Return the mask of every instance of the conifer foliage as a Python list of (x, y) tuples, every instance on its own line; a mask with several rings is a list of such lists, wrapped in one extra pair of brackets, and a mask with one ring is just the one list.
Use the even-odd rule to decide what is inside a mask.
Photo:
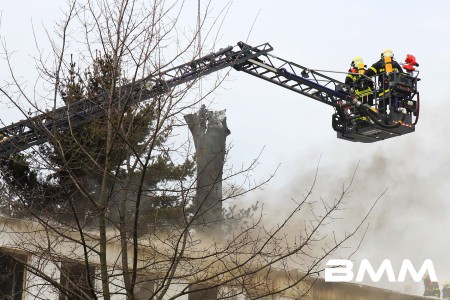
[(122, 75), (119, 62), (109, 53), (103, 53), (95, 58), (91, 67), (83, 71), (78, 68), (76, 62), (71, 61), (60, 91), (61, 97), (67, 107), (79, 101), (96, 101), (100, 98), (111, 103), (106, 105), (108, 109), (101, 118), (97, 118), (81, 126), (74, 127), (61, 132), (55, 131), (49, 138), (49, 142), (29, 153), (19, 153), (9, 159), (2, 168), (3, 178), (15, 193), (15, 205), (11, 205), (11, 201), (3, 205), (5, 212), (15, 216), (46, 215), (56, 216), (59, 221), (71, 223), (74, 211), (79, 218), (86, 220), (86, 224), (95, 224), (99, 209), (104, 210), (99, 204), (102, 183), (106, 183), (108, 190), (106, 209), (112, 225), (122, 217), (133, 219), (133, 212), (139, 210), (142, 227), (166, 226), (179, 224), (187, 217), (183, 214), (188, 203), (186, 199), (182, 200), (174, 189), (178, 182), (188, 179), (194, 173), (194, 163), (189, 158), (178, 164), (173, 162), (167, 142), (172, 130), (172, 124), (161, 126), (162, 118), (159, 102), (165, 99), (153, 99), (134, 105), (129, 105), (129, 96), (120, 87), (130, 83)]

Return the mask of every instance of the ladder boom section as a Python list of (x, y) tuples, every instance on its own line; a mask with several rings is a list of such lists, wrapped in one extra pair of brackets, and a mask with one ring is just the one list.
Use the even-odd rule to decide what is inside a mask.
[(117, 88), (113, 95), (105, 92), (97, 95), (54, 110), (40, 113), (36, 116), (31, 117), (0, 129), (0, 158), (5, 158), (13, 154), (27, 149), (32, 146), (45, 143), (52, 132), (59, 132), (84, 125), (95, 119), (106, 116), (107, 106), (116, 104), (122, 99), (126, 99), (125, 107), (165, 94), (177, 86), (187, 82), (196, 80), (202, 77), (225, 68), (240, 65), (252, 59), (256, 59), (260, 56), (265, 55), (274, 49), (268, 42), (253, 48), (239, 41), (238, 46), (230, 46), (200, 58), (161, 72), (156, 72), (138, 81), (126, 84)]
[(297, 64), (267, 53), (256, 58), (250, 59), (240, 64), (235, 64), (234, 68), (241, 71), (283, 87), (337, 108), (339, 100), (353, 101), (351, 95), (341, 92), (341, 88), (344, 84), (339, 81), (318, 72)]

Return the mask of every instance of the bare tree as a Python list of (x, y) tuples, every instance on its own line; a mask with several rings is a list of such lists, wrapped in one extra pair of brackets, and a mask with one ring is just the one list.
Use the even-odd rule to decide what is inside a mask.
[[(206, 184), (201, 180), (208, 166), (225, 159), (224, 144), (227, 130), (222, 131), (220, 152), (211, 151), (199, 166), (195, 177), (190, 139), (176, 134), (178, 128), (184, 127), (183, 115), (191, 128), (202, 125), (202, 118), (193, 118), (192, 113), (220, 84), (224, 76), (214, 76), (202, 85), (201, 97), (196, 92), (198, 79), (165, 90), (146, 98), (145, 91), (158, 82), (164, 70), (176, 65), (195, 62), (198, 57), (214, 48), (216, 38), (207, 21), (210, 17), (209, 4), (199, 8), (196, 29), (191, 32), (183, 31), (180, 26), (186, 3), (157, 1), (145, 3), (136, 0), (108, 1), (71, 2), (64, 19), (55, 30), (55, 38), (49, 33), (53, 62), (43, 59), (44, 53), (39, 54), (37, 60), (42, 81), (47, 83), (48, 93), (39, 99), (35, 98), (39, 93), (28, 94), (15, 73), (5, 43), (4, 48), (13, 80), (1, 89), (4, 97), (24, 113), (23, 117), (34, 120), (27, 112), (29, 107), (49, 119), (54, 118), (60, 106), (73, 107), (88, 103), (89, 117), (67, 116), (68, 125), (61, 130), (55, 125), (44, 132), (46, 143), (3, 159), (1, 168), (3, 191), (1, 198), (4, 218), (1, 233), (4, 247), (23, 251), (32, 257), (20, 262), (31, 276), (27, 292), (38, 298), (48, 298), (51, 293), (63, 299), (109, 299), (118, 296), (128, 299), (173, 299), (189, 295), (189, 299), (235, 299), (239, 294), (254, 299), (277, 294), (306, 295), (312, 283), (311, 276), (319, 273), (323, 260), (341, 246), (361, 228), (365, 218), (348, 234), (330, 239), (321, 231), (340, 211), (351, 184), (345, 187), (336, 199), (320, 202), (320, 208), (310, 200), (314, 184), (300, 200), (292, 200), (295, 205), (287, 216), (275, 227), (265, 227), (261, 213), (250, 217), (249, 210), (223, 212), (222, 202), (257, 188), (259, 183), (246, 190), (233, 188), (222, 195), (222, 180), (232, 180), (233, 176), (251, 171), (254, 165), (223, 176), (221, 165)], [(220, 198), (212, 206), (216, 233), (203, 234), (200, 226), (210, 223), (211, 193)], [(298, 215), (304, 215), (305, 211), (311, 214), (295, 235), (287, 235), (285, 229), (296, 224)], [(214, 20), (212, 26), (220, 23), (226, 8)]]

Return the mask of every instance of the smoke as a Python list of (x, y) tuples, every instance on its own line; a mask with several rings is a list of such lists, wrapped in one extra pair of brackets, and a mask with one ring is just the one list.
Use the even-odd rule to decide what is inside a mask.
[[(280, 186), (256, 193), (249, 201), (258, 201), (264, 205), (266, 226), (277, 226), (292, 209), (294, 202), (290, 199), (299, 200), (305, 195), (316, 177), (316, 182), (311, 199), (318, 202), (323, 200), (332, 201), (351, 180), (353, 172), (356, 168), (356, 175), (345, 201), (345, 209), (339, 211), (339, 219), (333, 220), (325, 230), (328, 234), (333, 233), (340, 235), (352, 230), (370, 209), (374, 202), (382, 195), (366, 222), (369, 226), (361, 245), (351, 258), (357, 268), (362, 259), (368, 259), (376, 271), (384, 259), (390, 259), (397, 275), (403, 259), (410, 259), (418, 272), (425, 259), (432, 259), (441, 287), (443, 282), (450, 281), (450, 258), (448, 254), (450, 247), (448, 215), (450, 215), (450, 203), (448, 199), (450, 185), (446, 184), (450, 179), (449, 156), (450, 141), (447, 139), (446, 112), (450, 110), (450, 103), (439, 106), (429, 105), (424, 108), (415, 133), (372, 144), (358, 144), (337, 140), (332, 141), (333, 145), (324, 150), (315, 176), (320, 154), (312, 150), (302, 157), (317, 157), (311, 160), (299, 159), (290, 163), (297, 167)], [(414, 282), (408, 275), (405, 283), (389, 283), (385, 275), (380, 283), (374, 283), (366, 276), (364, 284), (418, 294), (423, 294), (423, 284)], [(309, 211), (299, 214), (295, 225), (286, 228), (288, 234), (294, 236), (311, 216)], [(330, 258), (339, 258), (352, 252), (352, 249), (344, 249)], [(356, 249), (364, 230), (348, 245)]]

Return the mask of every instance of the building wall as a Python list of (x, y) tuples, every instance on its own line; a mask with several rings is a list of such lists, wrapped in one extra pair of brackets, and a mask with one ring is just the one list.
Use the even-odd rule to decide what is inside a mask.
[(318, 280), (313, 287), (311, 293), (311, 300), (381, 300), (379, 299), (388, 300), (411, 300), (430, 299), (425, 297), (409, 295), (389, 290), (367, 286), (357, 284), (338, 282), (340, 283), (330, 282), (326, 282), (322, 280)]
[[(382, 299), (387, 300), (412, 300), (431, 299), (426, 297), (408, 295), (388, 290), (372, 287), (349, 283), (334, 283), (317, 280), (308, 293), (304, 297), (305, 300), (378, 300)], [(226, 297), (233, 300), (243, 300), (252, 299), (243, 290), (237, 287), (231, 287), (223, 286), (219, 288), (210, 288), (206, 285), (193, 285), (191, 288), (199, 291), (175, 298), (181, 300), (214, 300)], [(59, 292), (48, 283), (47, 281), (28, 272), (24, 275), (26, 292), (21, 299), (25, 300), (40, 299), (59, 300)], [(40, 268), (52, 280), (58, 281), (60, 276), (57, 266), (52, 262), (46, 261), (36, 256), (28, 256), (27, 260), (33, 267)], [(115, 279), (110, 284), (110, 291), (116, 294), (112, 296), (112, 300), (120, 300), (125, 299), (124, 290), (119, 287), (123, 285), (119, 270), (109, 269), (112, 274), (116, 273)], [(144, 281), (136, 290), (138, 300), (147, 299), (155, 294), (155, 288), (159, 284), (151, 281)], [(187, 288), (188, 283), (178, 280), (170, 284), (163, 299), (170, 299)], [(283, 295), (274, 295), (261, 298), (263, 300), (285, 300), (296, 299), (295, 296)], [(100, 282), (97, 281), (95, 286), (100, 287)]]
[[(60, 281), (60, 275), (57, 263), (46, 260), (46, 250), (41, 247), (53, 241), (35, 225), (18, 220), (4, 220), (0, 232), (0, 248), (10, 249), (9, 253), (17, 252), (21, 255), (28, 254), (27, 262), (36, 269), (43, 270), (50, 280)], [(304, 300), (373, 300), (377, 299), (394, 300), (411, 300), (430, 299), (425, 297), (407, 295), (387, 290), (371, 287), (348, 283), (328, 283), (318, 279), (310, 290), (309, 283), (313, 281), (308, 279), (296, 284), (296, 290), (302, 292), (306, 290)], [(195, 285), (191, 288), (199, 291), (176, 298), (180, 300), (214, 300), (226, 296), (233, 300), (244, 300), (253, 298), (237, 286), (226, 286), (210, 289), (206, 286)], [(59, 292), (45, 280), (29, 272), (25, 272), (25, 280), (26, 292), (22, 298), (23, 300), (42, 299), (55, 300), (59, 299)], [(269, 279), (271, 285), (277, 290), (281, 287), (292, 285), (292, 280), (299, 278), (303, 279), (303, 275), (296, 271), (286, 272), (271, 270), (262, 276)], [(111, 298), (115, 300), (125, 299), (122, 277), (120, 276), (121, 270), (117, 268), (110, 268), (110, 273), (116, 275), (110, 283), (110, 289), (112, 293), (117, 293)], [(136, 289), (139, 294), (139, 299), (147, 299), (156, 292), (158, 282), (145, 281)], [(188, 282), (179, 280), (171, 283), (163, 299), (169, 299), (187, 288)], [(121, 253), (119, 245), (110, 244), (108, 250), (108, 256), (112, 261), (111, 266), (117, 265)], [(284, 300), (297, 299), (287, 291), (282, 294), (259, 298), (266, 300)], [(62, 245), (57, 243), (59, 253), (74, 253), (81, 250), (68, 243)], [(96, 281), (96, 286), (101, 287), (100, 281)], [(30, 249), (27, 253), (24, 249)], [(254, 290), (256, 294), (260, 291)]]
[[(26, 272), (26, 289), (25, 300), (42, 299), (58, 299), (59, 295), (58, 291), (53, 287), (49, 285), (47, 281), (42, 278), (35, 275), (30, 272)], [(35, 267), (44, 270), (45, 274), (56, 280), (59, 280), (60, 275), (59, 271), (57, 267), (54, 263), (40, 259), (36, 256), (28, 256), (28, 260), (34, 268)]]

